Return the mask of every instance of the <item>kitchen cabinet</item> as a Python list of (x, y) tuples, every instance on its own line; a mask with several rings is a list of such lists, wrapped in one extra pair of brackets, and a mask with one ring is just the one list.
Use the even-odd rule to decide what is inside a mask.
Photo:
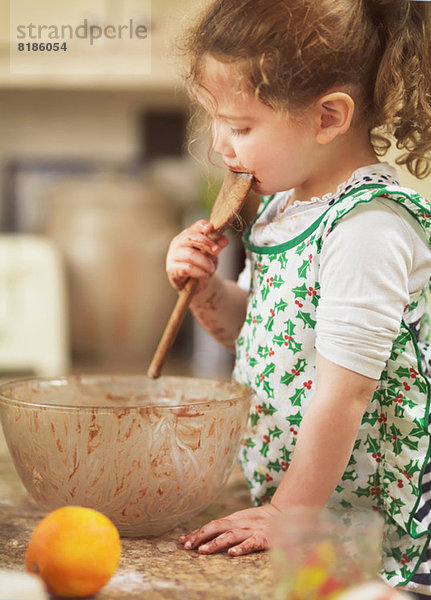
[[(118, 570), (111, 580), (94, 598), (98, 600), (160, 600), (271, 600), (273, 594), (271, 557), (268, 551), (235, 558), (224, 553), (205, 556), (193, 551), (186, 551), (176, 540), (182, 532), (202, 525), (209, 520), (250, 506), (248, 489), (240, 471), (235, 469), (227, 485), (216, 500), (202, 513), (183, 526), (156, 538), (122, 538), (122, 554)], [(39, 509), (25, 491), (16, 474), (9, 456), (0, 452), (0, 567), (16, 570), (23, 570), (25, 552), (32, 530), (45, 513)]]

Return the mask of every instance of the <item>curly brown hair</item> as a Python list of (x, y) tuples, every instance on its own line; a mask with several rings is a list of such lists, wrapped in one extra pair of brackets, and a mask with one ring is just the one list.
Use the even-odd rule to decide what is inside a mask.
[(396, 162), (406, 165), (410, 172), (421, 179), (431, 173), (431, 2), (405, 0), (214, 0), (203, 12), (196, 23), (184, 37), (184, 48), (189, 60), (189, 69), (185, 79), (191, 92), (200, 85), (204, 58), (210, 55), (222, 62), (239, 64), (249, 90), (264, 103), (277, 110), (295, 111), (308, 106), (327, 91), (342, 86), (352, 90), (360, 118), (367, 124), (371, 141), (377, 154), (383, 155), (391, 145), (391, 137), (395, 140), (397, 148), (406, 151)]

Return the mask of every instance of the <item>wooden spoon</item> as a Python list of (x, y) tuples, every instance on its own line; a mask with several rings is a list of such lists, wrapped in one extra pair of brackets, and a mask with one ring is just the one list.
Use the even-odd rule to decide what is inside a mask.
[[(224, 231), (238, 214), (244, 203), (247, 195), (251, 188), (253, 181), (253, 175), (244, 173), (236, 173), (228, 171), (212, 209), (209, 219), (215, 229), (209, 236), (216, 242)], [(190, 278), (180, 292), (178, 299), (169, 319), (149, 367), (147, 374), (154, 379), (159, 377), (168, 353), (177, 335), (198, 284), (198, 280)]]

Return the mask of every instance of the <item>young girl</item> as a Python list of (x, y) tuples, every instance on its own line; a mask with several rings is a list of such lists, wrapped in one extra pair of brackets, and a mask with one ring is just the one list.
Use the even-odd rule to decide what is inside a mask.
[(237, 282), (223, 280), (216, 272), (217, 256), (227, 242), (226, 237), (215, 243), (208, 238), (212, 226), (203, 220), (193, 224), (172, 241), (167, 258), (167, 272), (172, 285), (179, 290), (189, 276), (200, 280), (191, 308), (195, 316), (214, 337), (237, 353), (234, 379), (254, 389), (255, 398), (240, 459), (256, 507), (216, 520), (181, 538), (185, 546), (206, 553), (227, 549), (232, 556), (267, 548), (272, 518), (290, 505), (370, 508), (385, 517), (384, 574), (387, 583), (431, 595), (431, 550), (431, 493), (429, 414), (430, 388), (420, 347), (425, 337), (425, 297), (431, 272), (430, 203), (413, 191), (399, 186), (395, 170), (377, 158), (388, 148), (390, 135), (405, 152), (400, 162), (419, 178), (430, 172), (431, 124), (430, 3), (399, 0), (215, 0), (187, 38), (191, 64), (188, 80), (193, 94), (213, 119), (213, 147), (230, 170), (253, 173), (255, 190), (263, 195), (261, 210), (244, 237), (247, 254), (246, 267)]

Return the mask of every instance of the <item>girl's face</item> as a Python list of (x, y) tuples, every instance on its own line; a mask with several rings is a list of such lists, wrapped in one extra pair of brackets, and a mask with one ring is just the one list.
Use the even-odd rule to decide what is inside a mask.
[(222, 158), (224, 163), (230, 170), (252, 173), (257, 181), (252, 189), (261, 194), (270, 194), (300, 186), (311, 177), (312, 159), (317, 144), (313, 130), (313, 122), (304, 118), (300, 121), (291, 118), (285, 113), (281, 114), (259, 101), (252, 95), (244, 92), (240, 85), (238, 71), (233, 65), (222, 63), (211, 57), (206, 57), (200, 102), (213, 118), (213, 148)]

